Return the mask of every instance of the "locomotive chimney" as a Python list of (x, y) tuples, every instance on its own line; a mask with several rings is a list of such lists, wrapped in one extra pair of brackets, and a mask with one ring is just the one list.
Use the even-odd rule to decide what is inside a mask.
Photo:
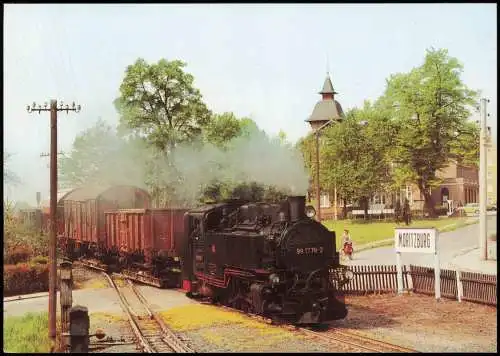
[(306, 197), (304, 196), (289, 196), (288, 199), (289, 204), (290, 208), (290, 219), (293, 223), (293, 221), (297, 221), (306, 217), (305, 210), (305, 201)]

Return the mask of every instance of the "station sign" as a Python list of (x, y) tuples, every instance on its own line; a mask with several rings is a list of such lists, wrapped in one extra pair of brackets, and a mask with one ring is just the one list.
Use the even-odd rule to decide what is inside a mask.
[(396, 264), (397, 274), (398, 294), (403, 294), (403, 288), (402, 259), (402, 253), (413, 253), (430, 254), (434, 255), (434, 272), (435, 296), (438, 301), (441, 297), (440, 282), (440, 268), (438, 248), (438, 238), (439, 234), (436, 228), (395, 228), (395, 240)]
[(397, 253), (416, 253), (435, 254), (437, 250), (438, 232), (433, 228), (395, 228), (395, 249)]

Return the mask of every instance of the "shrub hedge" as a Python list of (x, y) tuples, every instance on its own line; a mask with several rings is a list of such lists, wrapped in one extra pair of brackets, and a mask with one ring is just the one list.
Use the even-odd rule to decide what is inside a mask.
[(24, 262), (27, 262), (32, 255), (33, 251), (29, 246), (22, 244), (11, 246), (7, 246), (4, 250), (4, 263), (7, 264), (13, 264), (13, 265)]
[(4, 297), (13, 295), (33, 293), (47, 291), (49, 286), (48, 282), (49, 280), (49, 273), (48, 264), (44, 264), (32, 261), (29, 263), (23, 263), (4, 265), (3, 283), (4, 287)]

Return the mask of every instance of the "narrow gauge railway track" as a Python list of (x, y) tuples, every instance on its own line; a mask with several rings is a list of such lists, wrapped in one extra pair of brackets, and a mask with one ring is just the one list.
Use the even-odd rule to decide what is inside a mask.
[(341, 330), (334, 328), (324, 331), (319, 332), (308, 328), (298, 328), (303, 332), (312, 336), (314, 336), (329, 342), (341, 343), (358, 350), (356, 352), (380, 352), (384, 353), (389, 352), (417, 353), (419, 351), (403, 347), (383, 341), (375, 339), (349, 331)]
[(133, 284), (130, 280), (127, 280), (128, 284), (124, 287), (118, 287), (115, 282), (112, 276), (103, 272), (109, 283), (115, 290), (119, 297), (122, 308), (127, 315), (128, 319), (138, 343), (143, 351), (147, 353), (159, 353), (163, 352), (178, 353), (193, 353), (195, 352), (171, 331), (166, 326), (162, 320), (151, 310), (146, 300), (142, 294)]
[(308, 328), (295, 326), (284, 322), (273, 320), (269, 318), (254, 314), (249, 314), (242, 311), (221, 305), (213, 304), (210, 302), (200, 301), (200, 304), (208, 305), (212, 305), (229, 311), (236, 312), (256, 320), (260, 322), (285, 328), (289, 330), (301, 332), (310, 336), (319, 338), (330, 344), (342, 344), (342, 347), (347, 349), (351, 352), (374, 352), (378, 353), (393, 352), (417, 353), (418, 351), (372, 338), (352, 332), (335, 328), (331, 328), (326, 331), (318, 331)]
[[(145, 275), (135, 272), (127, 270), (122, 270), (121, 275), (125, 278), (151, 286), (161, 288), (164, 286), (163, 282), (159, 279), (152, 276)], [(99, 262), (82, 258), (77, 261), (82, 265), (82, 266), (107, 273), (111, 272), (109, 266)]]
[[(321, 339), (329, 343), (341, 344), (346, 348), (354, 352), (394, 352), (417, 353), (418, 351), (372, 338), (352, 332), (336, 328), (332, 328), (326, 331), (317, 331), (313, 329), (301, 327), (297, 327), (289, 324), (258, 315), (246, 313), (236, 309), (201, 300), (199, 304), (212, 305), (229, 311), (236, 312), (256, 320), (264, 323), (282, 327), (295, 331), (300, 331), (304, 333)], [(87, 267), (102, 270), (101, 268), (86, 264)], [(117, 275), (128, 280), (126, 275), (114, 274)]]

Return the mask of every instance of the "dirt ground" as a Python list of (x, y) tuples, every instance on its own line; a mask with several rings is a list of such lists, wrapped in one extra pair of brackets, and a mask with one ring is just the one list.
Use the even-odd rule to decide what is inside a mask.
[[(386, 294), (387, 295), (346, 296), (349, 313), (346, 319), (329, 323), (334, 327), (343, 328), (360, 334), (424, 352), (497, 352), (497, 311), (496, 307), (445, 299), (437, 301), (432, 297), (414, 294), (408, 294), (401, 296)], [(153, 309), (163, 315), (171, 325), (189, 322), (198, 324), (176, 330), (192, 342), (192, 346), (198, 351), (213, 352), (283, 351), (322, 352), (335, 351), (319, 342), (305, 338), (299, 338), (296, 333), (278, 331), (268, 327), (264, 330), (257, 324), (234, 320), (226, 313), (210, 315), (206, 310), (198, 310), (196, 304), (181, 292), (174, 290), (162, 290), (142, 285), (141, 290)], [(100, 273), (77, 267), (73, 270), (75, 286), (74, 303), (89, 307), (92, 334), (98, 328), (103, 329), (115, 342), (123, 338), (127, 342), (131, 342), (132, 334), (115, 292), (110, 288)], [(4, 317), (11, 315), (21, 315), (28, 311), (47, 310), (47, 297), (10, 302), (4, 304)], [(105, 352), (137, 352), (134, 345), (127, 344), (104, 349)], [(185, 313), (188, 309), (192, 312), (189, 316)]]
[(331, 323), (331, 325), (343, 328), (423, 352), (497, 352), (497, 308), (478, 304), (446, 299), (436, 300), (432, 297), (414, 294), (400, 295), (347, 296), (346, 301), (349, 308), (349, 314), (346, 319)]
[(93, 289), (108, 288), (109, 286), (107, 281), (102, 275), (99, 271), (96, 271), (83, 267), (77, 263), (74, 263), (72, 272), (73, 276), (73, 289)]

